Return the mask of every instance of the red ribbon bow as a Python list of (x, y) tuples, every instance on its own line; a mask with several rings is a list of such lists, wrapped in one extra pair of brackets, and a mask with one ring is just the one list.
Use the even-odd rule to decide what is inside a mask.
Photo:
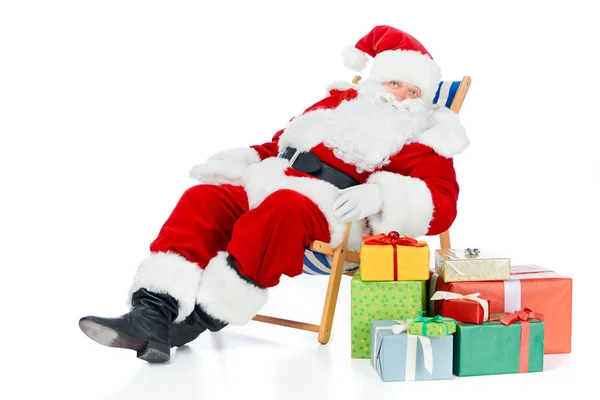
[(520, 310), (513, 313), (508, 314), (501, 318), (500, 317), (500, 322), (505, 325), (510, 325), (517, 321), (525, 322), (530, 319), (534, 319), (543, 320), (543, 314), (537, 313), (528, 308), (524, 308)]
[(416, 239), (409, 237), (405, 236), (401, 236), (397, 231), (390, 231), (387, 235), (383, 233), (381, 234), (369, 236), (363, 236), (364, 244), (372, 245), (385, 244), (390, 244), (394, 246), (398, 245), (418, 247), (423, 247), (427, 245), (426, 243), (419, 243)]
[(363, 243), (369, 245), (387, 245), (391, 244), (393, 247), (393, 276), (394, 281), (398, 281), (397, 245), (403, 246), (420, 247), (428, 246), (426, 242), (420, 243), (416, 239), (406, 236), (402, 236), (396, 231), (392, 231), (387, 234), (382, 234), (367, 236), (363, 236)]

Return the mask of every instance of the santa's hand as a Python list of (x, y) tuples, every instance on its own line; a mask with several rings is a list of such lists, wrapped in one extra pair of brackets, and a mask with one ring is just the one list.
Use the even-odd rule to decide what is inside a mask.
[(381, 211), (383, 205), (380, 190), (378, 186), (374, 184), (361, 184), (340, 191), (340, 197), (333, 203), (334, 215), (343, 222), (350, 222), (357, 221), (377, 213)]

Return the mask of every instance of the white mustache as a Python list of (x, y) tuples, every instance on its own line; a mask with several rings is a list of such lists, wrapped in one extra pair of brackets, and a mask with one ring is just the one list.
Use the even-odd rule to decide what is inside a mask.
[(400, 102), (394, 99), (394, 101), (392, 104), (395, 108), (402, 111), (417, 112), (424, 112), (428, 110), (427, 104), (421, 99), (406, 99)]

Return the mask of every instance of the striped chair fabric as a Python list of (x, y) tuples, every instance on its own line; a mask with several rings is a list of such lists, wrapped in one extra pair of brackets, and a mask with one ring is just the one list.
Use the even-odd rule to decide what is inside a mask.
[[(331, 265), (332, 257), (319, 253), (313, 251), (307, 248), (304, 254), (304, 260), (303, 273), (310, 275), (329, 275), (331, 270)], [(433, 100), (433, 104), (442, 104), (447, 107), (450, 107), (452, 103), (461, 82), (459, 81), (443, 81), (439, 84), (437, 92)], [(347, 272), (358, 269), (359, 265), (354, 263), (346, 262), (344, 266), (344, 271)]]

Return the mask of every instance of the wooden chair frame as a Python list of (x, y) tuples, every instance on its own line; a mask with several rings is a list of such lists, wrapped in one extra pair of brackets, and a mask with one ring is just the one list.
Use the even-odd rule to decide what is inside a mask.
[[(256, 321), (278, 325), (286, 327), (299, 329), (318, 333), (318, 341), (322, 344), (326, 344), (329, 342), (342, 275), (353, 276), (356, 271), (344, 273), (344, 265), (345, 261), (353, 262), (358, 264), (360, 260), (359, 252), (349, 251), (347, 247), (350, 233), (351, 223), (348, 223), (342, 243), (337, 248), (332, 248), (327, 243), (320, 241), (313, 241), (310, 245), (311, 250), (325, 255), (332, 256), (331, 268), (322, 316), (320, 325), (313, 324), (273, 317), (258, 314), (252, 319)], [(471, 77), (465, 76), (461, 81), (451, 105), (449, 108), (454, 112), (459, 113), (471, 83)], [(449, 233), (448, 230), (439, 235), (441, 249), (447, 249), (451, 248)], [(353, 80), (355, 84), (361, 79), (357, 75)]]

